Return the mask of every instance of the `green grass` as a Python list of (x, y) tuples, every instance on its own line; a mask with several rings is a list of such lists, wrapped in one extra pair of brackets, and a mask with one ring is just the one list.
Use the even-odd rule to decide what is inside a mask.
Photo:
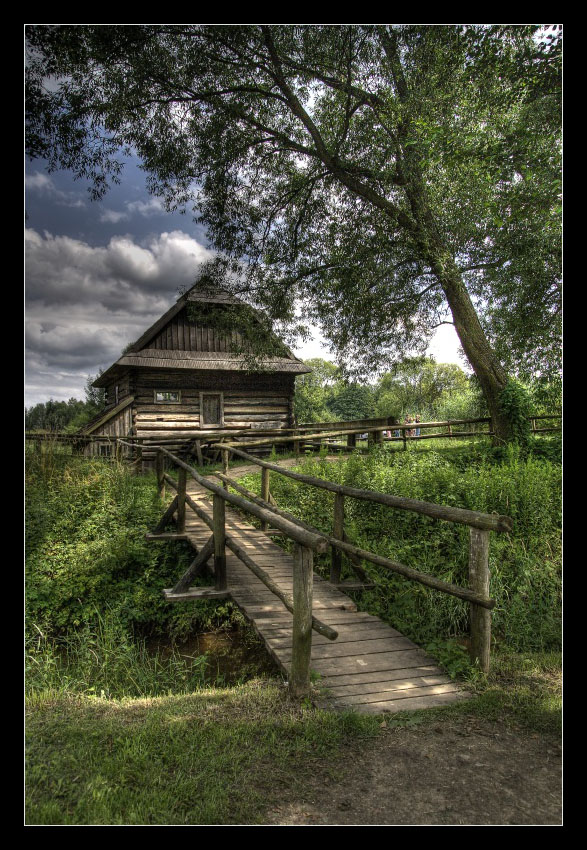
[(27, 701), (27, 824), (260, 824), (267, 822), (268, 812), (282, 794), (302, 799), (307, 788), (306, 776), (337, 776), (348, 767), (348, 744), (359, 748), (391, 727), (423, 727), (446, 720), (465, 722), (473, 718), (505, 725), (522, 733), (560, 735), (560, 660), (556, 654), (497, 654), (488, 678), (479, 675), (465, 683), (476, 696), (473, 700), (433, 710), (369, 716), (348, 712), (338, 714), (291, 702), (284, 687), (274, 681), (253, 680), (233, 688), (202, 688), (192, 694), (126, 699), (94, 698), (49, 690), (32, 692)]
[[(475, 717), (537, 734), (560, 734), (559, 577), (560, 470), (548, 453), (496, 457), (484, 448), (450, 443), (444, 451), (425, 445), (346, 458), (333, 465), (312, 458), (302, 461), (310, 472), (361, 486), (444, 503), (514, 514), (514, 534), (492, 539), (492, 592), (500, 602), (494, 617), (497, 638), (488, 677), (471, 667), (460, 637), (467, 631), (467, 607), (460, 602), (380, 574), (381, 590), (358, 596), (359, 604), (393, 623), (404, 624), (476, 698), (472, 701), (422, 712), (367, 717), (321, 711), (309, 702), (293, 705), (280, 678), (258, 678), (252, 665), (246, 672), (247, 679), (228, 689), (205, 668), (205, 657), (189, 658), (172, 644), (168, 653), (148, 651), (146, 639), (151, 634), (178, 640), (195, 630), (241, 622), (230, 604), (167, 605), (160, 592), (188, 565), (185, 544), (147, 545), (143, 535), (162, 515), (153, 476), (133, 476), (122, 466), (54, 450), (28, 457), (27, 564), (27, 824), (263, 824), (281, 791), (303, 798), (305, 776), (342, 771), (347, 743), (357, 747), (393, 726), (418, 726), (448, 718)], [(347, 500), (350, 533), (402, 561), (464, 584), (467, 543), (461, 529), (396, 512)], [(328, 530), (332, 515), (331, 496), (300, 487), (272, 473), (272, 491), (280, 505)]]
[(516, 653), (498, 650), (492, 654), (490, 672), (485, 675), (470, 667), (461, 677), (461, 685), (473, 696), (470, 700), (431, 710), (398, 713), (387, 720), (389, 726), (418, 724), (434, 722), (444, 717), (457, 719), (467, 717), (504, 724), (509, 727), (531, 733), (559, 737), (562, 730), (562, 666), (560, 653)]
[(377, 734), (377, 720), (349, 714), (339, 715), (294, 705), (288, 699), (284, 688), (272, 683), (253, 682), (236, 688), (205, 690), (189, 695), (118, 701), (100, 700), (45, 693), (30, 701), (28, 723), (27, 824), (262, 824), (268, 802), (281, 787), (294, 788), (313, 764), (325, 762), (335, 767), (343, 742)]
[(163, 596), (162, 590), (174, 584), (193, 558), (192, 546), (182, 541), (152, 543), (145, 540), (145, 534), (157, 524), (165, 508), (158, 497), (154, 474), (134, 475), (128, 467), (99, 458), (86, 458), (70, 454), (57, 446), (40, 454), (27, 454), (26, 485), (26, 614), (28, 624), (37, 626), (47, 637), (66, 636), (95, 622), (95, 611), (103, 613), (108, 609), (131, 635), (165, 634), (179, 640), (195, 631), (241, 622), (233, 605), (204, 602), (197, 605), (168, 605)]

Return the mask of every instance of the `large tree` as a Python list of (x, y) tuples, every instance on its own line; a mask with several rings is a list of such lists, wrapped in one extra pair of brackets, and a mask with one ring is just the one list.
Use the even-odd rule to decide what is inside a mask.
[(156, 25), (46, 25), (29, 27), (29, 153), (91, 179), (97, 197), (121, 168), (120, 150), (135, 150), (149, 174), (150, 188), (166, 198), (170, 208), (193, 204), (219, 257), (206, 274), (238, 289), (277, 320), (290, 320), (300, 303), (351, 365), (374, 368), (378, 357), (425, 346), (435, 325), (450, 317), (487, 401), (499, 439), (508, 439), (512, 429), (500, 401), (510, 371), (530, 361), (535, 372), (557, 366), (559, 323), (559, 163), (560, 29), (535, 25), (272, 25), (268, 26)]

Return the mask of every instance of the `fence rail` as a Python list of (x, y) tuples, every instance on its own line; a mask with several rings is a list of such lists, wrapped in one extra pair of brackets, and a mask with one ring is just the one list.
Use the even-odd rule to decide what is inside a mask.
[[(216, 485), (162, 445), (150, 446), (156, 453), (157, 484), (160, 495), (164, 498), (166, 484), (177, 493), (150, 538), (167, 539), (163, 531), (173, 515), (177, 514), (177, 531), (181, 536), (185, 531), (185, 514), (186, 504), (211, 528), (212, 536), (171, 593), (182, 593), (214, 553), (215, 593), (227, 594), (225, 548), (229, 548), (282, 602), (293, 615), (293, 651), (290, 684), (292, 694), (299, 696), (308, 693), (312, 628), (332, 640), (337, 638), (336, 631), (316, 619), (312, 613), (312, 577), (314, 553), (331, 552), (330, 582), (339, 587), (345, 586), (341, 581), (342, 554), (346, 555), (352, 568), (364, 583), (366, 576), (361, 564), (366, 561), (397, 573), (411, 580), (466, 601), (471, 605), (471, 656), (485, 672), (489, 669), (491, 622), (490, 613), (496, 602), (489, 597), (489, 535), (492, 530), (499, 533), (512, 531), (512, 518), (402, 498), (379, 492), (350, 487), (288, 470), (249, 454), (232, 444), (218, 443), (218, 447), (223, 454), (224, 473), (217, 473), (224, 486)], [(451, 522), (470, 526), (469, 561), (469, 588), (460, 587), (356, 546), (348, 540), (344, 530), (344, 498), (354, 498)], [(225, 503), (258, 518), (263, 530), (274, 529), (287, 535), (294, 543), (293, 598), (283, 593), (265, 572), (247, 554), (238, 541), (225, 530)], [(270, 475), (274, 472), (310, 486), (335, 493), (333, 534), (326, 534), (277, 507), (270, 491)], [(229, 456), (237, 456), (259, 467), (262, 473), (261, 498), (248, 491), (228, 476)], [(212, 518), (196, 504), (186, 491), (187, 474), (214, 496)], [(165, 458), (178, 468), (177, 482), (165, 472)], [(118, 438), (119, 444), (133, 449), (133, 443)], [(243, 495), (229, 492), (229, 486)]]
[[(353, 569), (364, 579), (365, 575), (358, 565), (366, 561), (402, 575), (407, 578), (470, 603), (471, 658), (486, 672), (490, 669), (491, 611), (496, 602), (489, 597), (489, 532), (506, 533), (513, 530), (513, 522), (510, 517), (483, 513), (394, 496), (379, 492), (350, 487), (289, 470), (251, 455), (238, 448), (225, 444), (221, 446), (224, 457), (224, 473), (218, 475), (226, 484), (235, 487), (236, 482), (227, 476), (229, 454), (233, 454), (259, 467), (262, 471), (262, 495), (260, 499), (246, 490), (247, 498), (283, 518), (295, 519), (292, 515), (279, 509), (271, 499), (269, 474), (273, 472), (301, 483), (334, 493), (333, 535), (325, 534), (305, 523), (304, 527), (311, 532), (321, 534), (331, 547), (330, 581), (340, 587), (341, 553), (346, 554)], [(356, 546), (349, 541), (344, 532), (344, 504), (345, 496), (421, 514), (436, 519), (468, 525), (470, 529), (469, 550), (469, 588), (463, 588), (447, 582)], [(237, 485), (235, 489), (245, 490)]]

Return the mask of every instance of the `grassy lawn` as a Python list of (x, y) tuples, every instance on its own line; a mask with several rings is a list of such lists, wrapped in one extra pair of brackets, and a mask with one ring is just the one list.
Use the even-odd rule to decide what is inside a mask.
[(29, 752), (27, 824), (236, 824), (261, 823), (268, 801), (282, 785), (291, 788), (314, 763), (326, 760), (334, 767), (343, 741), (377, 734), (377, 720), (350, 715), (338, 715), (292, 704), (280, 683), (258, 681), (230, 689), (205, 689), (189, 695), (114, 701), (43, 693), (30, 701), (28, 722)]
[(560, 732), (560, 659), (556, 654), (496, 656), (489, 678), (467, 683), (477, 692), (474, 700), (445, 708), (383, 716), (361, 716), (349, 712), (336, 715), (309, 704), (295, 705), (289, 699), (281, 681), (257, 679), (232, 688), (202, 688), (190, 694), (118, 700), (47, 691), (34, 693), (28, 700), (27, 824), (263, 824), (284, 795), (290, 798), (304, 794), (306, 783), (319, 777), (334, 781), (350, 769), (348, 749), (359, 752), (375, 738), (397, 727), (417, 727), (421, 730), (442, 720), (462, 722), (476, 720), (504, 724), (513, 730), (553, 738)]

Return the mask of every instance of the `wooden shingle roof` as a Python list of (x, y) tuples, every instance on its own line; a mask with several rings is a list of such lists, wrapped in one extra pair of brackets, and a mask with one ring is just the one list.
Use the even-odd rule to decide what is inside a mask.
[(185, 321), (185, 314), (179, 315), (190, 302), (249, 306), (224, 290), (213, 290), (194, 287), (178, 299), (175, 304), (141, 335), (139, 339), (112, 365), (96, 379), (92, 386), (105, 387), (114, 380), (128, 368), (145, 367), (163, 369), (185, 369), (203, 371), (267, 371), (277, 373), (302, 374), (312, 371), (287, 348), (282, 344), (284, 356), (263, 357), (258, 359), (258, 368), (251, 368), (251, 359), (245, 356), (232, 353), (229, 345), (222, 345), (223, 351), (195, 350), (185, 350), (180, 341), (173, 337), (173, 344), (179, 343), (177, 348), (169, 348), (170, 337), (168, 336), (167, 347), (161, 347), (162, 338), (165, 346), (166, 330), (173, 323)]

